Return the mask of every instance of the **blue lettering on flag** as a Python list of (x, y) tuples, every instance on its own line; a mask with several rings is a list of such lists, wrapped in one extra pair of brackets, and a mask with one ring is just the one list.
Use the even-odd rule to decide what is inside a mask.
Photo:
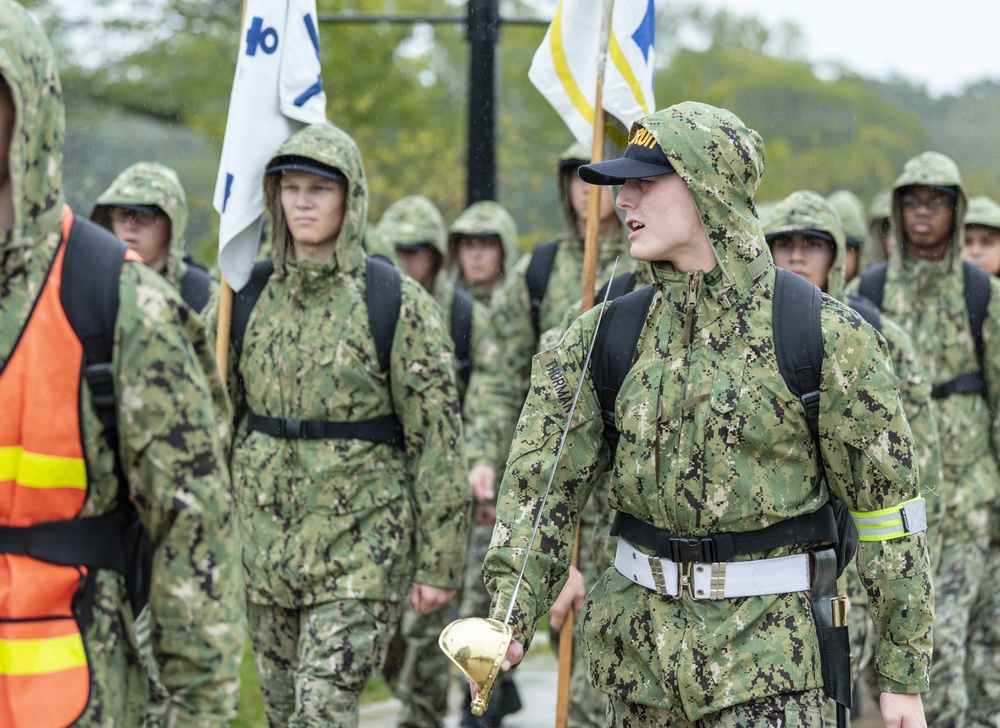
[(263, 19), (259, 17), (254, 17), (251, 21), (247, 34), (247, 47), (246, 54), (251, 57), (255, 56), (258, 47), (267, 54), (273, 54), (278, 46), (278, 33), (274, 27), (263, 28)]
[(321, 57), (320, 56), (319, 39), (317, 30), (310, 14), (306, 14), (303, 19), (308, 34), (316, 52), (317, 58)]
[(222, 212), (225, 213), (229, 198), (231, 193), (234, 176), (230, 173), (226, 173), (226, 183), (225, 187), (224, 196), (223, 207)]
[(293, 103), (297, 107), (302, 107), (309, 99), (323, 91), (321, 76), (318, 76), (316, 82), (296, 98)]
[(649, 59), (648, 55), (650, 50), (654, 46), (655, 30), (655, 11), (654, 0), (648, 0), (647, 10), (639, 26), (631, 37), (639, 48), (643, 55), (645, 61), (648, 63)]

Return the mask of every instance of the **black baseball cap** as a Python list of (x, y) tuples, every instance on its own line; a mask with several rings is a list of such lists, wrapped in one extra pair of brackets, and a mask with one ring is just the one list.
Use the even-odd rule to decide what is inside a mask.
[(282, 171), (289, 170), (308, 172), (333, 180), (343, 180), (347, 178), (339, 169), (310, 158), (298, 155), (282, 155), (275, 158), (271, 166), (267, 168), (265, 175), (277, 174)]
[(106, 206), (110, 208), (121, 208), (137, 212), (145, 212), (162, 214), (163, 210), (158, 205), (148, 205), (124, 203), (107, 203)]
[(636, 127), (622, 158), (582, 165), (577, 172), (582, 180), (592, 185), (622, 185), (626, 180), (659, 176), (675, 172), (674, 168), (667, 158), (655, 137), (643, 127)]

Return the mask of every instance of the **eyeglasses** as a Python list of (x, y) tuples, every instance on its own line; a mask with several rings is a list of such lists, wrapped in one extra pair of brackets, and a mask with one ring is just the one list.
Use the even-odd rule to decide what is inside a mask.
[(923, 206), (927, 207), (932, 213), (938, 213), (944, 210), (954, 208), (954, 201), (948, 196), (935, 196), (925, 199), (913, 194), (904, 194), (901, 198), (901, 205), (904, 210), (915, 210)]
[(114, 207), (111, 211), (110, 217), (112, 222), (120, 224), (130, 223), (135, 224), (141, 227), (146, 227), (154, 225), (160, 217), (162, 213), (158, 212), (140, 211), (119, 207)]

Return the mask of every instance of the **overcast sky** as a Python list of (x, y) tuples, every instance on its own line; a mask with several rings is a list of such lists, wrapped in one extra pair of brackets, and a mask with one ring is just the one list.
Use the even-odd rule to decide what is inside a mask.
[(840, 62), (863, 75), (884, 79), (895, 74), (925, 85), (935, 95), (958, 91), (969, 82), (988, 78), (1000, 80), (1000, 1), (988, 0), (812, 0), (703, 0), (703, 5), (711, 10), (725, 8), (739, 15), (754, 14), (770, 27), (790, 20), (801, 28), (804, 38), (804, 50), (809, 60)]

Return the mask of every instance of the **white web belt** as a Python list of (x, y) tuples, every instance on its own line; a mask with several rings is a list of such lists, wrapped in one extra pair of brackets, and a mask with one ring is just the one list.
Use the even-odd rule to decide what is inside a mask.
[(668, 559), (644, 554), (623, 538), (619, 538), (615, 561), (615, 569), (629, 580), (661, 595), (676, 597), (686, 590), (692, 600), (732, 598), (797, 592), (811, 589), (809, 554), (802, 554), (751, 561), (679, 564)]

